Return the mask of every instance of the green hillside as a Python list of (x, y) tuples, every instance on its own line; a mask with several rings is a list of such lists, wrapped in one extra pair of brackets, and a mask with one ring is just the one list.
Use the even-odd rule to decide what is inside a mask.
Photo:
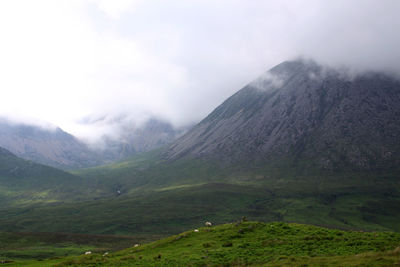
[[(174, 221), (179, 221), (182, 227), (192, 227), (197, 218), (201, 216), (223, 223), (244, 215), (255, 220), (272, 221), (278, 220), (340, 227), (350, 229), (385, 230), (400, 231), (398, 222), (400, 218), (400, 186), (399, 173), (394, 170), (390, 172), (322, 171), (311, 167), (304, 163), (294, 167), (289, 161), (263, 166), (237, 165), (228, 167), (204, 160), (179, 160), (171, 162), (162, 161), (159, 152), (146, 154), (121, 163), (78, 171), (77, 174), (106, 183), (118, 184), (123, 194), (117, 198), (105, 201), (99, 206), (116, 205), (120, 210), (129, 209), (138, 215), (126, 221), (137, 222), (141, 225), (157, 225), (161, 222), (162, 227), (153, 226), (149, 228), (158, 228), (175, 233), (183, 229), (174, 227)], [(117, 215), (118, 211), (110, 208), (112, 214)], [(131, 228), (127, 231), (137, 231)]]
[[(80, 255), (89, 250), (94, 252), (103, 253), (107, 251), (115, 251), (130, 247), (137, 243), (150, 240), (138, 235), (134, 237), (128, 236), (96, 235), (61, 233), (47, 233), (39, 232), (35, 233), (21, 232), (0, 232), (0, 262), (5, 259), (12, 260), (40, 260), (51, 258), (56, 258), (74, 255)], [(153, 236), (153, 240), (157, 238), (157, 236)]]
[[(393, 266), (400, 262), (400, 234), (389, 232), (372, 232), (344, 231), (299, 224), (246, 222), (238, 222), (218, 226), (198, 228), (198, 231), (192, 230), (154, 242), (113, 253), (96, 253), (75, 257), (42, 262), (42, 266), (58, 263), (56, 266), (322, 266)], [(30, 261), (31, 265), (36, 262)]]
[[(301, 179), (264, 179), (263, 181), (242, 183), (215, 182), (160, 186), (131, 192), (127, 191), (113, 197), (81, 202), (58, 202), (51, 205), (45, 203), (27, 206), (15, 206), (1, 207), (0, 212), (6, 216), (0, 218), (0, 229), (11, 231), (42, 231), (105, 234), (121, 234), (125, 235), (148, 234), (160, 234), (164, 235), (175, 234), (189, 228), (195, 227), (199, 221), (207, 219), (220, 223), (226, 223), (244, 215), (253, 220), (295, 222), (352, 229), (400, 231), (400, 199), (395, 190), (398, 183), (397, 179), (387, 178), (385, 182), (380, 183), (376, 177), (368, 175), (356, 177), (320, 177), (317, 184), (313, 177)], [(119, 184), (123, 188), (121, 180)]]
[(5, 149), (0, 148), (0, 202), (3, 208), (9, 205), (30, 205), (34, 203), (53, 202), (66, 200), (72, 200), (82, 198), (88, 190), (88, 184), (87, 180), (58, 169), (19, 158)]

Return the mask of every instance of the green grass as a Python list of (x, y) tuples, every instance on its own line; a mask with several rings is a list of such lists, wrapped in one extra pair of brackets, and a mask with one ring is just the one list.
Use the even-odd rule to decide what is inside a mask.
[(210, 227), (199, 228), (199, 233), (192, 230), (157, 241), (106, 255), (98, 254), (87, 255), (73, 258), (63, 259), (55, 266), (288, 266), (302, 266), (306, 264), (312, 266), (320, 266), (324, 264), (330, 266), (346, 266), (366, 264), (370, 266), (390, 266), (400, 262), (400, 234), (389, 232), (374, 232), (344, 231), (299, 224), (246, 222), (240, 222)]
[(29, 262), (41, 262), (45, 259), (55, 259), (64, 258), (67, 256), (82, 255), (87, 251), (91, 251), (95, 253), (101, 253), (119, 250), (133, 246), (134, 244), (157, 239), (160, 236), (153, 236), (150, 240), (148, 236), (122, 236), (77, 234), (55, 233), (43, 233), (39, 232), (35, 233), (19, 232), (0, 232), (0, 262), (4, 260), (11, 260), (26, 264)]

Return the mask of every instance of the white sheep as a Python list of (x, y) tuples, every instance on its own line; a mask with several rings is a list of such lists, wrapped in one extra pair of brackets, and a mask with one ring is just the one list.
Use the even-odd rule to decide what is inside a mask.
[(140, 244), (135, 244), (134, 246), (135, 248), (140, 246), (138, 245)]
[(84, 255), (89, 255), (93, 252), (90, 251), (88, 251), (84, 253), (86, 254)]
[(212, 223), (210, 222), (205, 222), (205, 226), (210, 227), (212, 226)]
[(194, 232), (199, 232), (199, 230), (197, 229), (195, 229)]

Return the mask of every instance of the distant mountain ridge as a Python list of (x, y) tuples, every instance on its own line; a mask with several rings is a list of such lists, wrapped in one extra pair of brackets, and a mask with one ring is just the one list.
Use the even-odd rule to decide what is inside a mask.
[(0, 123), (0, 146), (9, 150), (17, 156), (43, 164), (65, 169), (72, 168), (79, 168), (101, 164), (102, 160), (82, 142), (73, 136), (65, 132), (61, 128), (47, 129), (32, 125), (11, 123), (3, 119)]
[(0, 119), (0, 147), (4, 147), (19, 157), (29, 160), (62, 169), (73, 169), (89, 167), (108, 163), (124, 159), (131, 156), (154, 149), (158, 148), (172, 142), (184, 132), (186, 128), (178, 129), (174, 128), (170, 123), (152, 118), (139, 127), (128, 124), (124, 125), (120, 135), (117, 139), (104, 136), (104, 145), (102, 149), (90, 146), (81, 140), (57, 127), (53, 129), (21, 123), (15, 123), (4, 119)]
[(265, 163), (289, 159), (294, 163), (307, 160), (311, 165), (319, 168), (332, 169), (348, 168), (364, 170), (395, 168), (400, 162), (400, 82), (384, 74), (378, 73), (368, 73), (352, 78), (347, 78), (341, 73), (332, 69), (324, 68), (313, 62), (299, 60), (281, 63), (262, 76), (246, 86), (224, 102), (202, 121), (170, 146), (163, 156), (169, 160), (186, 158), (209, 158), (228, 163), (249, 162)]

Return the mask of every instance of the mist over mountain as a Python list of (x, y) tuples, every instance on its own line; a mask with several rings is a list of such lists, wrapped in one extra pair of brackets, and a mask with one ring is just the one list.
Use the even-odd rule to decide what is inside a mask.
[(152, 118), (150, 118), (141, 125), (137, 125), (128, 121), (121, 121), (117, 132), (115, 125), (110, 127), (114, 130), (107, 135), (103, 135), (101, 140), (97, 140), (97, 143), (88, 143), (64, 131), (58, 127), (43, 127), (31, 124), (13, 122), (5, 119), (0, 120), (0, 146), (6, 148), (19, 157), (55, 167), (66, 169), (73, 169), (93, 166), (108, 163), (127, 158), (136, 154), (158, 148), (172, 142), (185, 131), (185, 128), (176, 129), (171, 124)]
[(0, 146), (6, 148), (16, 155), (25, 159), (52, 166), (62, 168), (77, 168), (96, 165), (102, 162), (100, 158), (92, 151), (88, 148), (86, 144), (59, 128), (49, 129), (51, 128), (43, 128), (39, 126), (11, 122), (4, 119), (0, 121)]
[[(291, 221), (354, 229), (399, 231), (400, 210), (399, 151), (400, 82), (387, 74), (372, 72), (355, 75), (322, 66), (312, 61), (297, 60), (283, 62), (253, 81), (226, 100), (199, 123), (164, 148), (137, 155), (112, 164), (73, 171), (79, 178), (63, 180), (61, 197), (54, 191), (52, 181), (43, 180), (41, 188), (21, 196), (25, 188), (18, 186), (12, 193), (9, 185), (1, 197), (6, 201), (23, 200), (27, 203), (34, 197), (43, 195), (41, 206), (30, 205), (31, 210), (17, 203), (12, 207), (6, 206), (0, 210), (5, 215), (0, 221), (1, 229), (24, 231), (49, 231), (106, 234), (138, 234), (160, 232), (174, 232), (183, 227), (193, 229), (204, 217), (216, 222), (234, 221), (242, 216), (261, 221)], [(126, 139), (114, 137), (115, 147), (108, 152), (112, 159), (136, 151), (148, 149), (175, 135), (170, 126), (161, 122), (151, 121), (141, 124), (141, 131), (134, 125), (126, 125)], [(130, 137), (140, 140), (140, 146), (130, 143)], [(7, 171), (15, 169), (6, 163)], [(52, 199), (56, 201), (50, 204), (44, 202)]]
[(69, 133), (77, 136), (78, 121), (87, 116), (130, 114), (150, 114), (167, 119), (176, 126), (197, 122), (211, 112), (221, 102), (262, 72), (285, 60), (303, 56), (333, 67), (346, 66), (356, 73), (361, 73), (367, 70), (386, 71), (400, 74), (399, 36), (400, 26), (398, 13), (400, 2), (392, 0), (343, 0), (331, 1), (311, 0), (306, 3), (300, 0), (248, 1), (244, 0), (232, 1), (228, 0), (191, 2), (182, 5), (181, 0), (161, 1), (96, 1), (88, 0), (59, 3), (40, 0), (31, 2), (24, 0), (24, 5), (12, 1), (0, 2), (0, 11), (2, 46), (0, 50), (2, 78), (0, 82), (3, 96), (0, 107), (0, 114), (10, 118), (27, 116), (53, 123)]
[(203, 158), (216, 160), (230, 164), (238, 163), (269, 164), (273, 162), (288, 161), (293, 165), (304, 163), (314, 167), (325, 169), (343, 169), (374, 170), (395, 168), (400, 162), (400, 145), (399, 141), (400, 125), (400, 81), (382, 73), (371, 72), (349, 77), (342, 72), (323, 67), (312, 61), (297, 60), (282, 63), (246, 86), (224, 102), (203, 120), (186, 134), (172, 144), (164, 155), (166, 159), (171, 160), (186, 158)]
[[(123, 159), (133, 155), (159, 148), (173, 142), (179, 137), (187, 131), (190, 126), (182, 127), (178, 128), (167, 122), (156, 118), (150, 118), (139, 124), (138, 124), (133, 121), (121, 119), (115, 119), (112, 128), (115, 132), (109, 135), (104, 135), (94, 143), (90, 144), (92, 148), (99, 152), (106, 161), (113, 161)], [(119, 126), (115, 126), (116, 123)]]

